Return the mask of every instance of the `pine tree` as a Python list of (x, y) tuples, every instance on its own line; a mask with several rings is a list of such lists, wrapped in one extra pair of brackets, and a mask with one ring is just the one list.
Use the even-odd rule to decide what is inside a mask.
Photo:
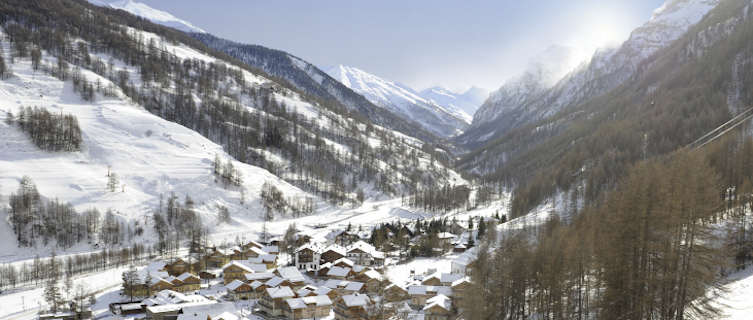
[(109, 175), (108, 180), (107, 187), (110, 192), (116, 192), (117, 189), (119, 184), (119, 181), (116, 173), (112, 172)]
[(47, 282), (45, 286), (44, 293), (45, 300), (49, 306), (52, 313), (56, 313), (57, 312), (62, 300), (59, 288), (58, 288), (56, 279), (50, 278)]
[(130, 268), (122, 273), (123, 289), (124, 294), (130, 298), (130, 301), (133, 301), (134, 294), (134, 290), (135, 286), (139, 283), (138, 274), (136, 269), (134, 265), (131, 265)]

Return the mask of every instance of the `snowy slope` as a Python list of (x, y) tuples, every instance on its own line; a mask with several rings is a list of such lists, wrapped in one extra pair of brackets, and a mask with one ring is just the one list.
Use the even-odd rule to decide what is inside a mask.
[(629, 38), (620, 47), (601, 49), (594, 53), (591, 59), (560, 79), (551, 85), (536, 85), (542, 83), (528, 73), (506, 84), (499, 90), (491, 95), (474, 117), (471, 127), (460, 139), (462, 143), (479, 145), (512, 129), (554, 114), (563, 109), (604, 93), (620, 85), (634, 74), (642, 62), (660, 49), (668, 46), (699, 21), (707, 13), (718, 4), (720, 0), (667, 0), (662, 6), (654, 11), (652, 17), (643, 25), (632, 32)]
[(362, 95), (372, 103), (420, 123), (427, 129), (441, 136), (447, 137), (455, 135), (464, 130), (468, 123), (467, 114), (460, 111), (446, 108), (424, 98), (408, 87), (392, 81), (387, 80), (353, 67), (340, 65), (325, 69), (328, 74), (356, 92)]
[(195, 26), (189, 22), (178, 18), (167, 12), (155, 9), (143, 3), (131, 0), (120, 0), (116, 1), (98, 0), (89, 0), (90, 3), (102, 6), (108, 6), (114, 9), (118, 9), (126, 11), (134, 15), (142, 17), (155, 23), (170, 27), (184, 32), (207, 33), (202, 29)]
[[(242, 174), (245, 182), (241, 188), (225, 188), (215, 180), (212, 170), (212, 161), (217, 153), (224, 159), (231, 159), (220, 146), (191, 130), (153, 115), (127, 99), (98, 96), (96, 102), (84, 102), (72, 89), (72, 84), (32, 70), (30, 61), (18, 58), (12, 66), (14, 76), (0, 82), (0, 134), (3, 138), (0, 144), (0, 191), (4, 196), (16, 190), (19, 180), (25, 175), (31, 176), (43, 196), (71, 203), (79, 210), (95, 207), (102, 211), (112, 209), (126, 221), (142, 221), (158, 207), (161, 195), (166, 197), (172, 192), (182, 199), (189, 195), (195, 202), (197, 211), (208, 226), (219, 231), (227, 226), (216, 226), (217, 205), (227, 206), (234, 219), (254, 221), (260, 219), (262, 206), (258, 198), (262, 183), (270, 182), (288, 195), (310, 196), (261, 168), (234, 161), (234, 165)], [(83, 145), (81, 152), (61, 153), (40, 151), (18, 127), (5, 124), (6, 110), (17, 114), (21, 106), (40, 106), (54, 113), (61, 112), (76, 115), (82, 131)], [(4, 232), (0, 235), (0, 256), (12, 255), (27, 249), (16, 249), (12, 234)], [(108, 165), (118, 176), (126, 191), (112, 193), (106, 191)], [(110, 81), (85, 70), (85, 74), (90, 80), (98, 79), (106, 86)], [(241, 189), (245, 192), (246, 202), (241, 206)], [(45, 60), (51, 64), (54, 59), (46, 55)], [(189, 54), (190, 49), (182, 48), (182, 53)], [(3, 42), (5, 53), (9, 43)]]
[(487, 90), (473, 86), (463, 93), (454, 92), (446, 88), (439, 86), (428, 88), (419, 92), (419, 95), (425, 99), (433, 102), (447, 109), (457, 113), (462, 114), (464, 118), (472, 120), (473, 115), (476, 111), (487, 98), (489, 94)]

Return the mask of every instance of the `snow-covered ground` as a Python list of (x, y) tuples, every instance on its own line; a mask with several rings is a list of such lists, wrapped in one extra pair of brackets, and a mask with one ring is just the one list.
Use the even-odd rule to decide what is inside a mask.
[(721, 298), (717, 300), (719, 306), (723, 312), (722, 319), (735, 320), (745, 320), (750, 319), (753, 315), (753, 266), (733, 274), (728, 277), (729, 283), (723, 287), (728, 291), (722, 294)]

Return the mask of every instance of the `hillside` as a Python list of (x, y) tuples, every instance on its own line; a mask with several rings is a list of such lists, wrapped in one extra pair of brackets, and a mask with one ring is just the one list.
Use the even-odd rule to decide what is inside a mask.
[[(195, 212), (204, 227), (219, 235), (249, 227), (248, 223), (336, 212), (342, 207), (357, 207), (364, 201), (386, 199), (424, 189), (467, 183), (450, 168), (447, 153), (415, 139), (379, 126), (332, 105), (313, 99), (288, 84), (205, 47), (186, 35), (113, 10), (75, 1), (2, 3), (3, 57), (8, 69), (0, 83), (6, 110), (20, 117), (20, 107), (39, 107), (53, 114), (67, 114), (77, 118), (83, 140), (79, 152), (50, 152), (39, 150), (11, 120), (1, 126), (4, 136), (13, 137), (0, 145), (4, 170), (0, 179), (4, 196), (16, 190), (23, 175), (31, 176), (42, 197), (69, 202), (79, 211), (97, 207), (102, 213), (110, 208), (125, 229), (149, 224), (141, 240), (154, 240), (152, 215), (161, 214), (174, 193), (187, 213)], [(74, 27), (81, 18), (97, 20), (92, 29), (80, 30)], [(53, 24), (60, 38), (40, 40), (39, 36)], [(108, 167), (121, 181), (108, 193)], [(54, 11), (55, 20), (42, 18)], [(230, 220), (219, 215), (226, 208)], [(58, 41), (72, 45), (60, 47)], [(260, 232), (258, 223), (252, 232)]]
[(300, 58), (283, 51), (250, 44), (244, 44), (220, 38), (207, 33), (192, 33), (190, 35), (210, 47), (227, 54), (250, 66), (258, 69), (282, 81), (290, 83), (293, 87), (309, 96), (325, 103), (336, 104), (365, 118), (372, 123), (389, 128), (410, 136), (430, 142), (435, 142), (439, 140), (436, 134), (427, 130), (414, 120), (394, 113), (389, 110), (381, 108), (313, 65)]
[[(749, 60), (750, 9), (748, 1), (728, 1), (720, 4), (685, 34), (666, 48), (659, 50), (640, 64), (636, 72), (627, 82), (606, 94), (593, 96), (575, 107), (563, 109), (554, 115), (510, 132), (465, 157), (461, 162), (460, 167), (479, 172), (486, 172), (506, 185), (517, 187), (513, 208), (514, 214), (523, 214), (543, 199), (559, 193), (573, 192), (573, 186), (578, 186), (577, 196), (589, 201), (597, 200), (604, 190), (608, 190), (630, 165), (642, 159), (660, 156), (684, 146), (731, 118), (741, 106), (750, 104), (750, 79), (741, 75), (740, 70)], [(713, 65), (714, 72), (707, 71)]]

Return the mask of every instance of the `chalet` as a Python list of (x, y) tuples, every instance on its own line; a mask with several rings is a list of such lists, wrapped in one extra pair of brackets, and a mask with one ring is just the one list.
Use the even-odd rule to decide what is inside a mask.
[(468, 291), (471, 285), (470, 280), (466, 277), (460, 279), (455, 281), (451, 284), (451, 288), (453, 293), (453, 301), (457, 307), (458, 306), (462, 305), (462, 301), (465, 297), (466, 292)]
[(224, 284), (228, 284), (236, 279), (241, 280), (245, 279), (245, 275), (248, 273), (254, 273), (255, 271), (253, 267), (244, 260), (233, 260), (228, 263), (222, 267)]
[(327, 234), (325, 237), (328, 242), (332, 244), (338, 244), (342, 246), (347, 246), (359, 240), (358, 234), (344, 230), (334, 230)]
[(442, 232), (438, 234), (437, 233), (438, 244), (440, 247), (445, 249), (446, 250), (450, 248), (451, 247), (451, 243), (455, 240), (455, 236), (451, 233), (447, 232)]
[(265, 282), (272, 278), (276, 277), (274, 273), (268, 272), (257, 272), (255, 273), (249, 273), (245, 274), (245, 281), (247, 282), (260, 281)]
[(290, 298), (285, 300), (285, 304), (283, 306), (283, 315), (289, 319), (323, 318), (329, 316), (331, 312), (332, 302), (330, 298), (324, 294), (320, 296), (311, 296), (299, 298)]
[(367, 292), (373, 294), (378, 293), (382, 285), (384, 279), (382, 275), (378, 272), (372, 269), (368, 269), (364, 271), (357, 274), (354, 278), (358, 281), (365, 283)]
[(371, 318), (370, 310), (373, 303), (371, 299), (367, 295), (361, 294), (353, 294), (351, 295), (345, 295), (338, 298), (335, 305), (335, 319), (340, 320), (346, 320), (361, 319), (365, 320)]
[(346, 267), (344, 268), (342, 267), (334, 266), (329, 269), (329, 270), (327, 274), (327, 277), (334, 279), (344, 280), (355, 275), (354, 271), (350, 268)]
[(244, 250), (248, 250), (253, 247), (260, 249), (261, 249), (265, 246), (264, 245), (256, 241), (250, 240), (252, 241), (250, 241), (240, 247)]
[(305, 278), (301, 272), (295, 267), (284, 267), (276, 269), (275, 273), (287, 281), (295, 289), (302, 288), (305, 284)]
[(207, 300), (205, 301), (195, 302), (167, 304), (147, 306), (146, 309), (146, 318), (153, 320), (164, 320), (177, 319), (179, 315), (184, 308), (188, 308), (209, 305), (216, 304), (216, 301)]
[(305, 270), (318, 270), (320, 265), (321, 249), (317, 246), (313, 244), (306, 244), (296, 249), (295, 254), (295, 264), (298, 269)]
[(205, 258), (206, 259), (206, 263), (207, 268), (220, 268), (225, 265), (231, 261), (232, 253), (229, 253), (221, 249), (213, 248), (210, 252)]
[(87, 307), (81, 310), (75, 312), (71, 311), (60, 312), (54, 313), (40, 314), (37, 319), (44, 320), (73, 320), (88, 319), (92, 319), (92, 313), (91, 309)]
[(252, 287), (253, 293), (252, 292), (251, 296), (253, 299), (257, 299), (261, 297), (267, 288), (266, 284), (258, 280), (255, 280), (250, 283), (251, 289)]
[(334, 264), (332, 265), (344, 268), (353, 268), (355, 264), (353, 261), (347, 258), (341, 258), (332, 263)]
[(341, 296), (341, 294), (335, 290), (332, 289), (325, 286), (321, 286), (317, 288), (317, 289), (313, 291), (314, 295), (326, 295), (331, 298), (330, 299), (334, 301), (337, 297)]
[(227, 293), (231, 300), (247, 300), (252, 298), (254, 291), (250, 284), (241, 281), (237, 279), (227, 285), (226, 286)]
[(452, 304), (450, 298), (441, 294), (439, 294), (427, 300), (427, 305), (423, 308), (424, 316), (424, 320), (446, 320), (455, 319), (452, 317), (453, 313)]
[(442, 294), (446, 296), (452, 296), (452, 290), (450, 287), (442, 286), (435, 286), (415, 285), (408, 287), (408, 293), (410, 297), (412, 305), (418, 307), (426, 305), (427, 300), (439, 294)]
[(258, 303), (262, 312), (266, 313), (269, 316), (279, 316), (283, 314), (283, 307), (285, 304), (285, 300), (296, 296), (290, 288), (291, 287), (283, 286), (278, 287), (267, 288), (262, 295)]
[(385, 287), (384, 293), (384, 297), (387, 302), (394, 302), (406, 300), (410, 298), (407, 290), (404, 288), (395, 284), (390, 284)]
[(273, 269), (276, 265), (277, 257), (278, 256), (274, 254), (270, 254), (266, 253), (268, 254), (262, 254), (257, 257), (253, 257), (246, 260), (250, 263), (255, 264), (263, 264), (265, 265), (267, 269)]
[(381, 266), (384, 262), (384, 254), (371, 245), (363, 241), (360, 240), (347, 247), (346, 251), (346, 255), (348, 259), (352, 260), (356, 264), (366, 266), (376, 265)]
[(334, 262), (341, 258), (346, 257), (347, 250), (343, 247), (338, 245), (331, 245), (326, 247), (321, 254), (321, 263)]
[(325, 277), (333, 265), (332, 264), (331, 262), (327, 262), (327, 263), (322, 264), (317, 271), (317, 273), (316, 274), (321, 277)]
[(453, 220), (450, 225), (449, 228), (450, 232), (456, 235), (460, 235), (466, 231), (466, 228), (459, 223), (458, 221), (454, 220)]
[(168, 273), (170, 275), (176, 276), (184, 273), (190, 270), (189, 265), (189, 264), (181, 258), (176, 259), (170, 263), (165, 265), (164, 268)]
[(271, 254), (278, 255), (280, 252), (279, 248), (277, 244), (272, 244), (274, 245), (268, 245), (261, 248), (262, 250), (263, 251), (269, 254)]
[(464, 275), (469, 276), (473, 267), (473, 264), (476, 259), (475, 250), (468, 250), (459, 256), (451, 262), (451, 273)]
[(223, 302), (221, 303), (216, 303), (201, 305), (183, 307), (178, 314), (177, 320), (205, 320), (209, 319), (214, 320), (237, 320), (238, 318), (235, 314), (237, 310), (233, 302)]
[(251, 247), (243, 251), (244, 255), (242, 259), (256, 258), (260, 256), (265, 254), (269, 254), (270, 253), (264, 251), (260, 248), (258, 248), (254, 246)]
[(465, 244), (461, 243), (456, 243), (453, 249), (454, 254), (455, 253), (463, 253), (467, 250), (467, 246)]
[(431, 286), (451, 286), (453, 282), (464, 278), (464, 275), (455, 273), (456, 274), (450, 273), (443, 273), (435, 272), (422, 280), (421, 284)]
[(149, 287), (149, 291), (154, 292), (159, 292), (165, 290), (173, 290), (174, 286), (171, 282), (166, 280), (162, 278), (153, 278)]
[(306, 285), (295, 292), (297, 297), (315, 296), (314, 291), (318, 290), (317, 289), (317, 288), (311, 285)]
[(220, 268), (215, 268), (213, 269), (203, 270), (199, 272), (199, 278), (202, 279), (214, 279), (218, 278), (222, 276), (222, 269)]

